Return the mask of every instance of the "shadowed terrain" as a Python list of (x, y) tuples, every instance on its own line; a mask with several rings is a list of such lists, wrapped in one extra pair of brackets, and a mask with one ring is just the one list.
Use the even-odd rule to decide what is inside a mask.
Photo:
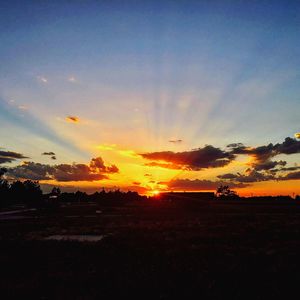
[[(4, 298), (73, 299), (93, 299), (129, 296), (133, 298), (160, 299), (204, 297), (218, 299), (229, 297), (235, 299), (263, 299), (277, 296), (286, 297), (296, 292), (300, 263), (299, 253), (300, 247), (299, 225), (300, 207), (296, 204), (273, 204), (218, 202), (212, 202), (194, 207), (179, 207), (172, 204), (153, 200), (120, 207), (101, 207), (96, 204), (74, 204), (61, 206), (55, 213), (32, 211), (2, 217), (0, 224), (1, 270), (0, 288)], [(104, 236), (99, 242), (57, 241), (47, 239), (53, 235), (70, 236)]]

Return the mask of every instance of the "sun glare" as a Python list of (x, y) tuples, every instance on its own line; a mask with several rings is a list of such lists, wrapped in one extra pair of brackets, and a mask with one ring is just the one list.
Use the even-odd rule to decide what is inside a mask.
[(153, 196), (157, 196), (161, 193), (157, 190), (153, 190), (152, 193)]

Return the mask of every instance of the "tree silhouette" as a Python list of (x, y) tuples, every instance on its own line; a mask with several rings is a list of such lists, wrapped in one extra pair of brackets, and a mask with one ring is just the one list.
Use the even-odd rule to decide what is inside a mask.
[(230, 190), (229, 186), (225, 185), (220, 185), (217, 189), (216, 191), (217, 197), (222, 198), (234, 198), (238, 197), (237, 193), (235, 191), (231, 190)]

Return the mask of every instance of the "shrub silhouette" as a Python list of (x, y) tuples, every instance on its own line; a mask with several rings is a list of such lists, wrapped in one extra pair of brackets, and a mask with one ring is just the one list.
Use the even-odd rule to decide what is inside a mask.
[(217, 189), (216, 191), (217, 197), (222, 198), (238, 198), (238, 194), (235, 191), (231, 190), (230, 190), (229, 186), (225, 185), (220, 185)]

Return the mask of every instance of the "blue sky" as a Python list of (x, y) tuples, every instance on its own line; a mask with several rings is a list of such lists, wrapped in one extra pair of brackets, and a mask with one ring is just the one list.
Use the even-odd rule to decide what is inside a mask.
[[(75, 1), (44, 1), (9, 1), (0, 4), (0, 62), (0, 137), (4, 148), (30, 154), (33, 159), (47, 160), (39, 155), (50, 148), (61, 154), (57, 157), (60, 162), (86, 161), (98, 152), (96, 146), (116, 144), (120, 149), (130, 149), (137, 152), (166, 150), (181, 151), (211, 144), (221, 148), (232, 142), (241, 142), (253, 146), (279, 142), (299, 131), (300, 59), (300, 5), (298, 1)], [(65, 121), (67, 115), (79, 116), (80, 124), (71, 124)], [(170, 145), (169, 139), (183, 139), (181, 145)], [(294, 157), (290, 162), (296, 163), (298, 158)], [(107, 154), (108, 159), (115, 159)]]

